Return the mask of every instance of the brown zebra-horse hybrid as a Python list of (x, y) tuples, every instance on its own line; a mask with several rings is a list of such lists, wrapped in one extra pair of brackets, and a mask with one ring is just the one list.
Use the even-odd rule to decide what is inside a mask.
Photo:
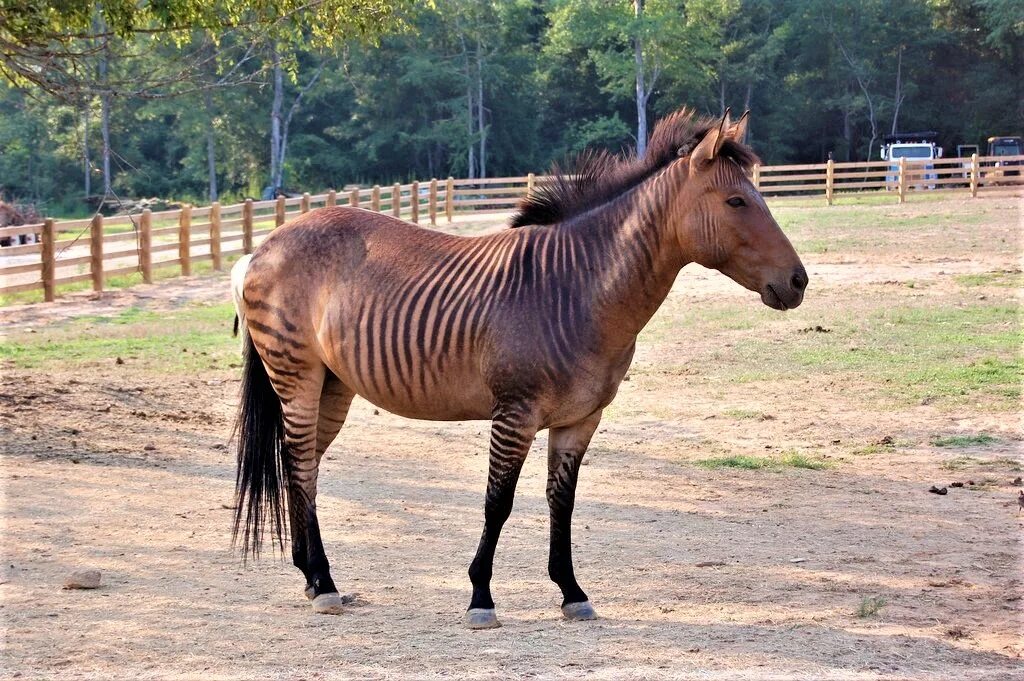
[(482, 537), (469, 571), (473, 591), (465, 623), (472, 628), (499, 627), (490, 590), (493, 557), (501, 529), (511, 511), (517, 478), (537, 431), (549, 429), (547, 497), (550, 509), (549, 575), (565, 596), (561, 610), (568, 619), (593, 619), (596, 613), (576, 580), (571, 559), (570, 525), (580, 461), (634, 354), (637, 336), (665, 299), (680, 269), (691, 261), (718, 270), (760, 295), (764, 304), (783, 311), (800, 305), (808, 281), (804, 266), (745, 173), (757, 159), (742, 142), (747, 120), (703, 119), (684, 109), (658, 123), (644, 158), (588, 154), (567, 173), (558, 172), (520, 204), (509, 229), (471, 238), (444, 234), (359, 208), (333, 207), (311, 211), (276, 230), (255, 250), (244, 279), (240, 315), (247, 333), (239, 421), (236, 534), (242, 533), (244, 554), (258, 555), (266, 524), (283, 549), (282, 529), (290, 524), (293, 561), (307, 579), (306, 593), (315, 612), (337, 614), (344, 603), (330, 574), (315, 510), (319, 461), (343, 424), (355, 394), (402, 417), (434, 420), (491, 419), (490, 454)]

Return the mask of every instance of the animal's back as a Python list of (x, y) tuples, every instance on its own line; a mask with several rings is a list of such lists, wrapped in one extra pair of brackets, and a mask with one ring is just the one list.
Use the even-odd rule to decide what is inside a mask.
[(334, 208), (311, 212), (275, 231), (257, 250), (249, 266), (245, 287), (246, 310), (255, 328), (267, 331), (257, 341), (282, 346), (289, 356), (321, 361), (354, 392), (391, 411), (411, 417), (447, 420), (489, 417), (493, 395), (488, 384), (489, 367), (480, 365), (479, 344), (487, 342), (495, 316), (503, 306), (501, 280), (510, 257), (522, 237), (512, 231), (481, 237), (456, 237), (421, 228), (377, 213), (354, 208)]

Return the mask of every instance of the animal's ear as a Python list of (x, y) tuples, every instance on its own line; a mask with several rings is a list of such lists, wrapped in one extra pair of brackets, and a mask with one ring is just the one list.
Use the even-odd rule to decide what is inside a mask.
[(734, 125), (731, 126), (729, 133), (731, 138), (736, 141), (742, 143), (746, 137), (750, 111), (746, 110)]
[(708, 131), (692, 152), (690, 158), (690, 175), (697, 173), (716, 158), (727, 137), (729, 128), (729, 111), (728, 108), (718, 127)]

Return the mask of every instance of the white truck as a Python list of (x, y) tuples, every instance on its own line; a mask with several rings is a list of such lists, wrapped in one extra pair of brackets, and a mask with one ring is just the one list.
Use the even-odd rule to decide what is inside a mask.
[[(933, 160), (942, 158), (943, 148), (934, 143), (937, 133), (932, 131), (924, 132), (902, 133), (884, 136), (880, 152), (881, 159), (892, 162), (886, 176), (887, 188), (891, 190), (898, 187), (899, 159), (905, 158), (909, 161)], [(915, 163), (908, 179), (908, 183), (931, 189), (935, 188), (934, 184), (926, 184), (928, 180), (936, 180), (937, 174), (927, 172), (934, 169), (934, 164), (924, 163)]]

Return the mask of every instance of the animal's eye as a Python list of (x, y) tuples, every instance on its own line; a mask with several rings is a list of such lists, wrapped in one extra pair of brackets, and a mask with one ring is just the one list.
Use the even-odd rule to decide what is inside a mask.
[(727, 199), (726, 203), (732, 207), (737, 208), (747, 205), (743, 198), (739, 197), (732, 197)]

